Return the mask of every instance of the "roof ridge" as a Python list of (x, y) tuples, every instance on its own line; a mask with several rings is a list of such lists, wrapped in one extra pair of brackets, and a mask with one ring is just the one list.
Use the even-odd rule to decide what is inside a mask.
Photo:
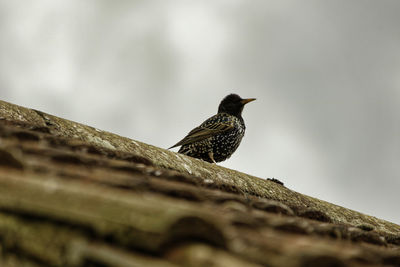
[(367, 225), (379, 233), (386, 235), (400, 235), (400, 226), (396, 224), (346, 208), (293, 191), (279, 184), (274, 182), (220, 166), (212, 164), (164, 149), (104, 131), (79, 123), (64, 119), (42, 112), (12, 104), (4, 101), (0, 101), (0, 119), (6, 122), (49, 135), (68, 140), (80, 140), (81, 145), (89, 145), (109, 152), (120, 153), (126, 153), (142, 163), (167, 170), (171, 170), (183, 175), (194, 176), (198, 178), (200, 184), (230, 192), (278, 201), (293, 209), (296, 214), (302, 216), (314, 219), (318, 219), (356, 227)]

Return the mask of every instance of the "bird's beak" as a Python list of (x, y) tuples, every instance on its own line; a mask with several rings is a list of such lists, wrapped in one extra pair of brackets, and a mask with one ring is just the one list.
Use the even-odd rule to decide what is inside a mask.
[(244, 105), (257, 99), (255, 98), (250, 98), (246, 99), (242, 99), (241, 102), (243, 105)]

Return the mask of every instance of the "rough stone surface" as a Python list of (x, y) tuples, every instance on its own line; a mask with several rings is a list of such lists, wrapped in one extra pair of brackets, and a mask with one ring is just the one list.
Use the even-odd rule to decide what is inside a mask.
[(295, 192), (278, 184), (260, 178), (212, 164), (167, 150), (150, 145), (91, 127), (47, 114), (0, 101), (0, 117), (9, 120), (33, 123), (34, 125), (43, 126), (45, 122), (48, 125), (52, 133), (62, 137), (79, 139), (86, 143), (102, 147), (106, 149), (114, 149), (123, 151), (137, 155), (150, 161), (152, 165), (169, 169), (195, 176), (214, 183), (218, 186), (222, 184), (236, 189), (245, 194), (249, 194), (279, 201), (290, 206), (309, 208), (314, 209), (326, 214), (333, 222), (350, 224), (356, 226), (362, 224), (366, 224), (373, 225), (377, 231), (387, 232), (394, 234), (400, 234), (400, 227), (395, 224), (351, 210), (314, 198)]
[(395, 224), (292, 191), (281, 184), (222, 167), (47, 114), (0, 101), (0, 266), (294, 266), (400, 266), (400, 226)]

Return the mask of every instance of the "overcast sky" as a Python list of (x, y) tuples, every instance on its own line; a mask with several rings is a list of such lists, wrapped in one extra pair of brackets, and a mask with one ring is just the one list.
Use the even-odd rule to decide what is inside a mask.
[(266, 1), (215, 0), (201, 1), (99, 1), (57, 0), (13, 1), (0, 0), (0, 99), (89, 125), (163, 148), (173, 145), (204, 120), (215, 114), (219, 103), (224, 96), (233, 92), (245, 98), (254, 96), (258, 100), (246, 106), (243, 115), (248, 129), (240, 147), (232, 157), (221, 165), (263, 178), (272, 177), (280, 179), (289, 189), (400, 224), (400, 180), (400, 1), (396, 0)]

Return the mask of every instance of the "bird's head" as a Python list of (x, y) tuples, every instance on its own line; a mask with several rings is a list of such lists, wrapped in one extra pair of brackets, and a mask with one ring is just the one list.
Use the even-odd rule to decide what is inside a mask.
[(241, 115), (244, 105), (252, 101), (256, 100), (255, 98), (243, 99), (238, 95), (236, 94), (231, 94), (227, 96), (221, 101), (221, 102), (218, 109), (218, 113), (222, 113), (222, 112), (239, 117), (241, 117)]

